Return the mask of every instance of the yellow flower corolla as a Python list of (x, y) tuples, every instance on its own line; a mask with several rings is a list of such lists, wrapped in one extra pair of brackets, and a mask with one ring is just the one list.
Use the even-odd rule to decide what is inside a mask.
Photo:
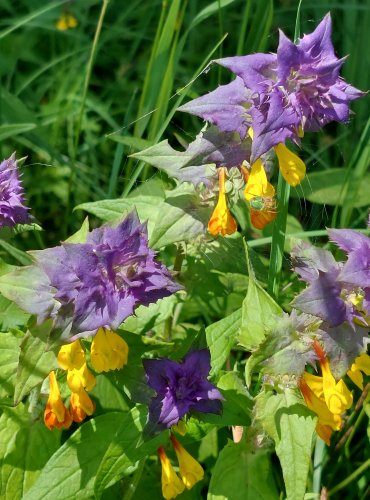
[(69, 344), (64, 345), (60, 348), (57, 359), (60, 367), (65, 370), (80, 369), (84, 365), (85, 361), (85, 354), (79, 340), (77, 340)]
[(352, 406), (353, 400), (353, 396), (342, 379), (337, 382), (332, 374), (329, 362), (322, 348), (319, 343), (315, 341), (313, 346), (318, 356), (322, 373), (322, 379), (323, 385), (322, 389), (324, 398), (330, 412), (339, 415)]
[(316, 413), (318, 417), (318, 421), (316, 426), (316, 430), (319, 436), (329, 445), (330, 443), (330, 438), (333, 430), (340, 430), (342, 421), (341, 416), (331, 412), (327, 406), (325, 401), (322, 396), (323, 392), (322, 381), (322, 377), (318, 377), (305, 372), (302, 379), (300, 380), (299, 385), (300, 389), (308, 407), (310, 409)]
[(101, 372), (120, 369), (127, 364), (128, 358), (128, 353), (129, 349), (127, 344), (119, 335), (108, 329), (104, 328), (100, 328), (92, 341), (91, 350), (91, 362), (94, 368), (97, 372)]
[(68, 29), (72, 29), (77, 27), (78, 23), (77, 19), (72, 15), (68, 13), (63, 13), (56, 23), (56, 28), (61, 31), (64, 31)]
[(185, 449), (173, 435), (171, 435), (170, 438), (175, 450), (178, 459), (179, 465), (179, 469), (182, 480), (187, 489), (191, 489), (197, 482), (203, 479), (204, 475), (204, 471), (202, 467)]
[(67, 375), (67, 382), (69, 387), (72, 392), (78, 392), (85, 389), (89, 391), (93, 389), (96, 383), (95, 377), (89, 369), (85, 362), (80, 369), (76, 369), (68, 370)]
[(179, 478), (169, 460), (162, 446), (158, 450), (158, 454), (161, 462), (162, 468), (161, 483), (162, 481), (162, 494), (165, 499), (168, 500), (172, 499), (184, 491), (185, 487), (183, 481)]
[(353, 365), (352, 363), (350, 370), (346, 373), (356, 385), (363, 391), (363, 377), (362, 372), (366, 374), (366, 375), (370, 375), (370, 356), (365, 353), (363, 353), (355, 359)]
[(82, 389), (78, 392), (72, 392), (70, 400), (70, 412), (72, 419), (76, 422), (81, 422), (85, 419), (87, 415), (91, 415), (95, 410), (95, 405), (85, 390)]
[(235, 220), (232, 216), (227, 206), (226, 198), (225, 185), (225, 168), (221, 167), (219, 170), (219, 196), (217, 204), (213, 212), (208, 224), (208, 229), (210, 233), (214, 236), (218, 236), (220, 234), (223, 236), (233, 234), (237, 229), (237, 225)]
[(246, 185), (244, 192), (245, 197), (249, 204), (251, 220), (253, 226), (258, 229), (262, 229), (276, 218), (275, 188), (269, 183), (261, 160), (259, 158), (252, 166)]
[(44, 413), (44, 420), (45, 424), (50, 430), (54, 428), (67, 428), (72, 424), (72, 419), (68, 411), (63, 402), (58, 385), (54, 371), (50, 371), (49, 378), (50, 391), (49, 396)]
[(287, 183), (294, 187), (298, 185), (303, 179), (305, 175), (306, 171), (306, 167), (304, 162), (295, 154), (291, 151), (283, 144), (279, 144), (274, 147), (279, 163), (279, 167), (282, 174)]
[(244, 192), (245, 197), (247, 201), (250, 201), (257, 197), (263, 197), (263, 198), (275, 196), (275, 188), (268, 182), (266, 174), (261, 160), (259, 159), (252, 165), (251, 170)]

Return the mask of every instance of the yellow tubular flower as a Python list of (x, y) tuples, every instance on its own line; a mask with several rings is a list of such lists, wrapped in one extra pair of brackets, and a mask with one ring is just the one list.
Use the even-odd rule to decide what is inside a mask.
[(105, 328), (100, 328), (92, 341), (91, 350), (91, 362), (95, 371), (99, 372), (120, 369), (127, 364), (128, 358), (128, 353), (129, 349), (127, 343), (117, 334), (112, 331)]
[(77, 340), (69, 344), (64, 345), (60, 348), (57, 359), (60, 367), (65, 370), (80, 369), (84, 365), (85, 361), (85, 354), (79, 340)]
[(223, 236), (232, 234), (237, 231), (237, 225), (235, 220), (232, 216), (227, 206), (226, 198), (225, 185), (225, 168), (221, 167), (219, 170), (219, 196), (217, 204), (213, 212), (208, 224), (208, 229), (211, 235), (216, 236), (220, 234)]
[(370, 356), (365, 353), (363, 353), (355, 359), (355, 360), (347, 374), (356, 385), (363, 391), (363, 376), (361, 372), (365, 373), (366, 375), (370, 375)]
[(49, 375), (50, 392), (49, 396), (44, 413), (44, 420), (45, 424), (50, 430), (54, 428), (69, 428), (72, 422), (72, 419), (67, 409), (64, 405), (60, 392), (54, 370)]
[(323, 392), (326, 403), (330, 411), (334, 414), (339, 415), (352, 406), (353, 400), (353, 396), (342, 379), (337, 382), (331, 372), (329, 363), (327, 359), (320, 362), (323, 378)]
[(259, 159), (252, 165), (251, 170), (244, 192), (245, 197), (247, 201), (250, 201), (257, 197), (264, 197), (262, 198), (274, 197), (275, 193), (274, 187), (268, 182), (266, 174), (261, 160)]
[(72, 29), (76, 27), (77, 27), (78, 23), (77, 19), (72, 15), (67, 13), (66, 14), (62, 14), (61, 16), (56, 23), (56, 28), (61, 31), (64, 31), (70, 28)]
[(278, 158), (279, 163), (279, 167), (282, 174), (287, 183), (294, 187), (298, 185), (303, 179), (305, 175), (306, 171), (306, 167), (303, 161), (295, 154), (291, 151), (283, 144), (278, 144), (274, 148)]
[(93, 389), (96, 383), (96, 379), (92, 372), (87, 367), (85, 362), (80, 369), (76, 369), (68, 370), (67, 375), (67, 381), (68, 385), (72, 392), (78, 392), (85, 389), (85, 390), (89, 391)]
[[(305, 372), (299, 383), (299, 387), (308, 407), (317, 414), (318, 420), (316, 430), (320, 437), (329, 445), (332, 432), (332, 430), (340, 430), (342, 421), (340, 415), (333, 414), (329, 409), (324, 400), (319, 395), (323, 393), (323, 390), (317, 380), (314, 380), (314, 384), (311, 388), (309, 384), (313, 381), (310, 375)], [(316, 377), (317, 379), (322, 377)]]
[(323, 395), (329, 410), (334, 414), (339, 415), (352, 406), (353, 398), (351, 393), (342, 379), (337, 382), (331, 372), (329, 362), (324, 351), (319, 343), (315, 341), (313, 346), (319, 358), (322, 373), (323, 387)]
[(176, 439), (172, 433), (170, 438), (175, 450), (179, 463), (179, 469), (182, 480), (187, 489), (191, 489), (197, 482), (202, 480), (204, 476), (204, 471), (202, 467), (185, 449)]
[(178, 495), (184, 491), (185, 485), (177, 475), (166, 454), (162, 446), (158, 450), (158, 454), (161, 462), (162, 468), (162, 474), (161, 478), (162, 486), (162, 491), (163, 497), (167, 500), (173, 499)]
[(95, 410), (95, 405), (87, 393), (83, 389), (78, 392), (72, 392), (70, 400), (70, 412), (72, 419), (76, 422), (81, 422), (85, 419), (87, 415), (91, 415)]

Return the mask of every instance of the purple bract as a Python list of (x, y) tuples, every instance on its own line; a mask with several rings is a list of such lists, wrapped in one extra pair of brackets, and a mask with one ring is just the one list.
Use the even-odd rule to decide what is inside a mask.
[(208, 350), (195, 351), (188, 354), (180, 364), (169, 359), (144, 359), (143, 363), (147, 376), (147, 384), (158, 393), (151, 401), (149, 412), (149, 421), (154, 425), (164, 426), (168, 428), (175, 424), (186, 414), (191, 410), (201, 412), (219, 414), (222, 410), (222, 403), (223, 397), (216, 387), (207, 380), (210, 369), (210, 355)]
[(56, 326), (66, 330), (67, 326), (71, 336), (81, 336), (87, 333), (94, 334), (98, 328), (105, 326), (115, 329), (140, 305), (147, 305), (172, 294), (181, 288), (172, 278), (167, 268), (155, 260), (155, 252), (148, 247), (146, 224), (140, 224), (137, 214), (133, 211), (116, 227), (103, 226), (89, 233), (86, 243), (76, 244), (66, 242), (60, 246), (40, 251), (32, 252), (44, 278), (40, 283), (39, 288), (51, 287), (55, 292), (53, 296), (53, 308), (48, 303), (50, 313), (45, 312), (45, 304), (40, 304), (38, 315), (41, 319), (50, 316), (54, 318)]
[(299, 144), (302, 132), (318, 130), (331, 121), (347, 122), (349, 118), (349, 102), (364, 95), (364, 93), (348, 84), (339, 75), (339, 71), (345, 59), (338, 59), (335, 55), (331, 39), (331, 19), (328, 13), (323, 20), (311, 34), (305, 35), (294, 45), (281, 30), (277, 54), (257, 54), (225, 58), (214, 61), (235, 73), (238, 77), (235, 81), (180, 107), (179, 109), (200, 116), (216, 125), (223, 131), (237, 131), (243, 139), (249, 126), (253, 128), (254, 135), (251, 158), (252, 163), (271, 148), (290, 139)]
[(347, 253), (347, 262), (336, 262), (329, 251), (316, 248), (306, 244), (300, 244), (292, 253), (294, 270), (300, 275), (302, 279), (308, 282), (309, 286), (295, 298), (292, 305), (302, 311), (319, 317), (326, 321), (333, 326), (337, 326), (346, 321), (352, 325), (369, 326), (370, 322), (370, 239), (357, 231), (342, 229), (332, 229), (328, 231), (330, 239), (340, 248)]
[(9, 158), (0, 163), (0, 228), (5, 226), (12, 227), (19, 223), (28, 223), (29, 219), (28, 208), (23, 204), (24, 200), (23, 189), (19, 177), (17, 163), (15, 157), (15, 153)]

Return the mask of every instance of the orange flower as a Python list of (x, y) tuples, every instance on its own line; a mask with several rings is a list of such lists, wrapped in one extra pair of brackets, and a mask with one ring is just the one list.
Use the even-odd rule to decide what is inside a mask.
[(62, 399), (54, 371), (51, 371), (49, 375), (50, 392), (49, 396), (44, 413), (44, 420), (45, 424), (50, 430), (54, 428), (69, 428), (72, 422), (71, 416), (64, 404)]
[(95, 410), (95, 403), (91, 399), (85, 390), (82, 389), (78, 392), (71, 393), (70, 404), (70, 413), (73, 421), (77, 422), (81, 422), (85, 419), (87, 415), (91, 415)]
[(210, 233), (214, 236), (218, 236), (220, 234), (223, 236), (232, 234), (237, 231), (237, 225), (235, 220), (232, 216), (227, 206), (226, 198), (225, 185), (225, 168), (221, 167), (223, 168), (219, 168), (219, 196), (217, 204), (213, 212), (208, 224), (208, 229)]

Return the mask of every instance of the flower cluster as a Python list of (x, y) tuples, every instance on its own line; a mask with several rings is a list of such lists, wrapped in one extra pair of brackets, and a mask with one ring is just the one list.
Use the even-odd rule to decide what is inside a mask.
[[(44, 422), (49, 429), (58, 428), (68, 428), (73, 421), (79, 423), (94, 412), (96, 406), (88, 394), (96, 385), (96, 378), (87, 366), (85, 353), (79, 339), (61, 347), (58, 354), (58, 363), (61, 369), (67, 371), (67, 383), (71, 393), (69, 411), (65, 406), (62, 399), (54, 371), (50, 372), (49, 377), (50, 391), (44, 414)], [(127, 343), (117, 334), (101, 327), (98, 331), (91, 344), (91, 364), (96, 372), (118, 370), (127, 364), (128, 352)]]
[(219, 414), (222, 409), (222, 403), (223, 397), (216, 387), (207, 380), (210, 370), (210, 352), (206, 349), (190, 352), (180, 364), (169, 359), (144, 359), (143, 363), (147, 376), (147, 384), (156, 391), (157, 395), (152, 398), (149, 410), (149, 419), (152, 424), (169, 428), (178, 423), (180, 419), (190, 411)]
[[(347, 386), (342, 378), (337, 381), (334, 377), (331, 370), (329, 361), (324, 351), (318, 342), (314, 342), (313, 346), (318, 356), (321, 370), (321, 376), (314, 375), (305, 371), (299, 382), (300, 389), (308, 407), (317, 414), (318, 418), (316, 429), (319, 436), (329, 445), (333, 430), (337, 431), (341, 429), (342, 423), (342, 414), (353, 405), (353, 397)], [(362, 372), (370, 376), (370, 357), (365, 352), (356, 358), (347, 374), (358, 387), (363, 391), (363, 379)]]
[(15, 153), (12, 156), (0, 163), (0, 228), (5, 226), (12, 227), (19, 223), (23, 224), (29, 222), (28, 208), (24, 204), (24, 197), (23, 190), (19, 176), (17, 163), (15, 157)]
[(185, 488), (190, 489), (198, 482), (202, 480), (204, 475), (204, 471), (200, 464), (189, 454), (172, 433), (170, 439), (176, 454), (179, 464), (179, 470), (181, 478), (177, 475), (163, 447), (158, 448), (158, 454), (162, 467), (162, 494), (165, 499), (170, 499), (174, 498), (185, 490)]
[(317, 316), (327, 322), (332, 326), (337, 326), (347, 321), (354, 329), (355, 325), (370, 327), (370, 239), (364, 235), (354, 230), (344, 230), (332, 229), (328, 231), (330, 239), (347, 254), (347, 262), (337, 262), (328, 250), (319, 249), (306, 244), (302, 244), (294, 250), (292, 255), (294, 270), (310, 285), (297, 296), (293, 303), (295, 307), (307, 313)]
[[(62, 338), (66, 340), (95, 334), (99, 328), (104, 327), (115, 329), (140, 305), (148, 305), (179, 290), (181, 287), (175, 283), (166, 267), (155, 260), (155, 252), (148, 247), (146, 226), (140, 223), (135, 212), (131, 212), (117, 227), (104, 226), (89, 232), (86, 243), (65, 243), (57, 247), (31, 252), (35, 259), (38, 273), (38, 284), (35, 283), (36, 294), (34, 303), (28, 303), (29, 312), (37, 315), (40, 322), (50, 317), (54, 320), (55, 328), (62, 329)], [(44, 300), (38, 300), (42, 294)]]
[[(274, 188), (265, 186), (272, 173), (270, 165), (273, 157), (277, 157), (282, 176), (292, 186), (297, 186), (305, 176), (306, 167), (303, 161), (284, 144), (289, 140), (298, 145), (306, 132), (317, 131), (329, 122), (347, 122), (349, 118), (349, 103), (365, 94), (348, 84), (338, 75), (344, 60), (336, 58), (331, 40), (331, 19), (328, 13), (314, 31), (293, 43), (281, 32), (276, 54), (256, 54), (219, 59), (214, 62), (231, 70), (236, 76), (235, 80), (181, 106), (178, 110), (199, 116), (213, 125), (194, 140), (183, 153), (171, 150), (166, 141), (135, 155), (163, 170), (181, 182), (203, 183), (209, 187), (210, 182), (209, 165), (218, 169), (219, 197), (207, 228), (213, 236), (231, 234), (237, 230), (237, 225), (229, 210), (226, 194), (225, 181), (232, 169), (238, 169), (246, 184), (245, 195), (250, 211), (252, 225), (260, 230), (275, 218), (277, 207)], [(266, 172), (262, 177), (261, 169)]]

